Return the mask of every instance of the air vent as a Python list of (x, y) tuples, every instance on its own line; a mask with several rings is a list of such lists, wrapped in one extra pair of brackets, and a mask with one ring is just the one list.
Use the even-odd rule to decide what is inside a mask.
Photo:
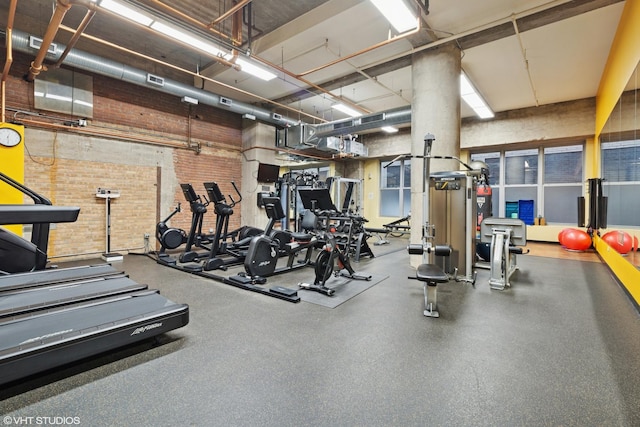
[(275, 113), (273, 113), (272, 116), (273, 119), (277, 121), (281, 121), (283, 117), (282, 115)]
[(355, 124), (352, 123), (354, 122), (350, 120), (349, 121), (334, 123), (333, 127), (334, 131), (336, 129), (341, 129), (351, 127)]
[(231, 99), (224, 97), (220, 97), (220, 101), (219, 99), (220, 104), (227, 106), (231, 106), (233, 101)]
[(385, 116), (384, 112), (379, 114), (377, 114), (368, 116), (364, 116), (360, 118), (360, 120), (361, 124), (370, 123), (384, 120)]
[(148, 83), (161, 87), (165, 86), (164, 85), (164, 78), (154, 75), (150, 74), (147, 74), (147, 83)]
[[(29, 47), (38, 50), (41, 48), (43, 41), (44, 40), (33, 36), (29, 36)], [(55, 53), (57, 46), (55, 43), (51, 43), (48, 48), (47, 51), (48, 54), (55, 54)]]

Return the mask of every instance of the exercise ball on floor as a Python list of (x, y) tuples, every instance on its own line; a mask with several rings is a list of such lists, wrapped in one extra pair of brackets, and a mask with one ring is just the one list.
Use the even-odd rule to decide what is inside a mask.
[(558, 242), (559, 242), (561, 246), (565, 246), (563, 242), (564, 236), (565, 233), (571, 230), (575, 230), (571, 228), (565, 228), (558, 233)]
[(589, 234), (581, 230), (577, 229), (566, 229), (562, 235), (562, 240), (561, 245), (568, 250), (580, 251), (584, 251), (590, 248), (592, 244), (592, 240)]
[(606, 242), (611, 248), (615, 250), (619, 253), (624, 255), (630, 252), (633, 246), (633, 240), (630, 234), (623, 231), (612, 230), (608, 232), (602, 236), (602, 240)]

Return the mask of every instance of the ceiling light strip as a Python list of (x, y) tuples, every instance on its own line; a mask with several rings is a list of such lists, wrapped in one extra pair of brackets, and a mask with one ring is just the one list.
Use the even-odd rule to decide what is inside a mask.
[(233, 54), (224, 52), (213, 44), (207, 41), (182, 30), (175, 26), (162, 21), (141, 12), (132, 7), (126, 6), (114, 0), (102, 0), (100, 6), (122, 17), (147, 27), (176, 41), (197, 49), (218, 59), (223, 58), (227, 61), (221, 61), (242, 71), (266, 81), (272, 80), (278, 76), (246, 59), (237, 58), (233, 63)]
[(483, 98), (482, 98), (464, 72), (462, 72), (460, 76), (460, 94), (462, 98), (474, 111), (479, 117), (484, 119), (495, 117), (493, 112)]
[(391, 1), (389, 0), (370, 0), (374, 5), (396, 30), (400, 34), (418, 27), (418, 19), (402, 0)]

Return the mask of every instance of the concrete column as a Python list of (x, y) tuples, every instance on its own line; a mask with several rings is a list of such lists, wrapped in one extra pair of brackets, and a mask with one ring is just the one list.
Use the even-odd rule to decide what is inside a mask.
[(262, 228), (266, 226), (268, 219), (263, 209), (257, 206), (257, 193), (263, 191), (275, 191), (274, 184), (268, 185), (257, 183), (257, 171), (259, 163), (278, 164), (281, 162), (276, 161), (275, 140), (275, 131), (273, 127), (257, 122), (247, 120), (243, 120), (243, 128), (242, 137), (243, 143), (242, 166), (242, 192), (243, 200), (240, 207), (242, 225), (252, 226)]
[[(411, 152), (412, 156), (422, 156), (424, 151), (424, 136), (429, 133), (436, 137), (430, 154), (444, 156), (448, 155), (458, 157), (460, 149), (460, 90), (461, 54), (459, 48), (453, 42), (430, 50), (419, 52), (412, 56), (412, 77), (413, 93), (412, 97)], [(423, 186), (423, 160), (413, 158), (412, 163), (411, 186), (411, 243), (421, 243), (424, 208), (423, 187), (428, 190), (428, 186)], [(446, 160), (430, 159), (430, 171), (459, 170), (459, 163), (454, 160)], [(410, 263), (415, 266), (422, 260), (415, 255)]]

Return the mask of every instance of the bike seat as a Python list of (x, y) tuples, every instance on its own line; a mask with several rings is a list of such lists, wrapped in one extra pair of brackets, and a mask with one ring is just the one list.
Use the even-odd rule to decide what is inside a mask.
[(301, 232), (292, 232), (291, 235), (292, 239), (296, 241), (300, 241), (305, 242), (312, 240), (314, 236), (313, 234)]

